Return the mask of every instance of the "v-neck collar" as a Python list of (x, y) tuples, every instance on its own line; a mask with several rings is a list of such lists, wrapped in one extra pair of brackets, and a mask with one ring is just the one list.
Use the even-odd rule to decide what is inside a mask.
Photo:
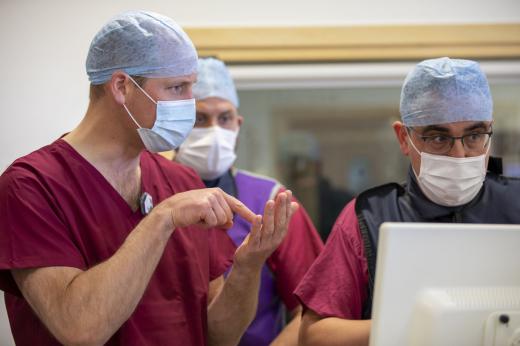
[[(61, 138), (55, 142), (65, 150), (70, 153), (72, 157), (81, 163), (83, 167), (90, 171), (94, 179), (95, 179), (101, 184), (105, 186), (104, 190), (110, 194), (116, 205), (126, 214), (132, 217), (141, 217), (142, 215), (139, 207), (134, 211), (120, 193), (116, 190), (99, 170), (73, 147), (67, 142)], [(146, 160), (143, 160), (142, 151), (139, 158), (139, 164), (141, 172), (140, 177), (140, 194), (144, 191), (146, 191), (145, 181), (146, 169)]]
[(234, 175), (231, 168), (222, 175), (222, 176), (213, 180), (202, 180), (207, 188), (219, 187), (221, 189), (226, 193), (235, 197), (237, 197), (237, 189)]

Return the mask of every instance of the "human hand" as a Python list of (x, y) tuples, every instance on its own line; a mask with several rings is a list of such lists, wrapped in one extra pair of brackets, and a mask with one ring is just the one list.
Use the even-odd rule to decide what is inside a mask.
[(167, 226), (171, 229), (179, 227), (184, 227), (192, 225), (199, 225), (205, 227), (219, 227), (230, 228), (233, 224), (233, 213), (237, 213), (251, 223), (257, 216), (242, 203), (237, 199), (225, 193), (219, 188), (206, 189), (192, 190), (176, 194), (165, 200), (152, 210), (152, 213), (159, 214), (166, 218)]
[(288, 190), (277, 195), (275, 201), (270, 200), (266, 203), (263, 217), (259, 215), (254, 216), (250, 233), (238, 248), (235, 254), (235, 265), (253, 266), (258, 268), (262, 266), (263, 264), (284, 239), (287, 233), (289, 223), (293, 214), (298, 208), (298, 204), (292, 201), (292, 192)]

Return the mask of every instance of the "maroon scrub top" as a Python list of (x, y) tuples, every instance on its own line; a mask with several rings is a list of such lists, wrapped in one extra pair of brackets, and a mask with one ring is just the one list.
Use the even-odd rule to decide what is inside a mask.
[[(55, 345), (59, 344), (39, 320), (21, 294), (10, 273), (9, 269), (57, 266), (67, 266), (86, 270), (108, 259), (118, 250), (132, 230), (144, 218), (140, 211), (132, 211), (129, 205), (98, 171), (65, 141), (60, 139), (51, 144), (15, 161), (0, 177), (0, 289), (4, 290), (9, 319), (15, 342), (19, 345)], [(131, 316), (112, 337), (106, 345), (205, 345), (207, 337), (207, 299), (209, 282), (222, 274), (231, 263), (235, 248), (234, 244), (223, 230), (188, 227), (175, 230), (140, 302)], [(142, 192), (149, 192), (155, 204), (176, 193), (205, 187), (193, 170), (165, 159), (158, 155), (143, 150), (140, 158)], [(137, 274), (135, 280), (142, 279)]]
[(327, 241), (324, 249), (305, 275), (295, 291), (296, 295), (304, 307), (312, 310), (322, 317), (335, 317), (353, 320), (358, 320), (362, 318), (362, 307), (367, 298), (368, 276), (368, 267), (366, 258), (364, 254), (364, 247), (355, 210), (355, 199), (347, 205), (339, 216)]

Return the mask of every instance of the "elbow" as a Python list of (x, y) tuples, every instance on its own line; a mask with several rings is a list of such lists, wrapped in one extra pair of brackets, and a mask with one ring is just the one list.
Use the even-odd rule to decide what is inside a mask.
[(307, 309), (303, 311), (300, 324), (298, 336), (298, 345), (303, 346), (314, 346), (327, 345), (328, 337), (322, 333), (324, 332), (320, 330), (318, 322), (323, 318), (317, 314), (313, 310)]
[(70, 334), (71, 335), (61, 335), (61, 336), (57, 338), (59, 342), (63, 344), (63, 345), (72, 346), (85, 346), (102, 345), (107, 341), (105, 340), (100, 340), (100, 339), (93, 336), (78, 335), (78, 334), (74, 335)]
[(300, 330), (298, 336), (298, 345), (303, 346), (311, 346), (316, 345), (311, 339), (307, 334), (306, 336), (306, 332), (300, 328)]
[(106, 343), (111, 336), (105, 336), (105, 332), (96, 328), (89, 328), (88, 326), (80, 324), (76, 326), (72, 326), (68, 325), (60, 330), (56, 330), (52, 333), (60, 343), (64, 345), (71, 346), (83, 346), (102, 345)]
[(318, 344), (314, 342), (312, 335), (309, 335), (308, 325), (301, 323), (300, 326), (298, 336), (298, 345), (301, 346), (313, 346), (318, 345)]

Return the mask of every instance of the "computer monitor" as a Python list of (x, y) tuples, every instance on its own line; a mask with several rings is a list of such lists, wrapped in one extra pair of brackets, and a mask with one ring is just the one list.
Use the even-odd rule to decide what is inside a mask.
[(479, 346), (520, 345), (520, 225), (474, 224), (394, 223), (385, 223), (380, 227), (370, 341), (370, 346), (404, 346), (408, 345), (421, 346)]

